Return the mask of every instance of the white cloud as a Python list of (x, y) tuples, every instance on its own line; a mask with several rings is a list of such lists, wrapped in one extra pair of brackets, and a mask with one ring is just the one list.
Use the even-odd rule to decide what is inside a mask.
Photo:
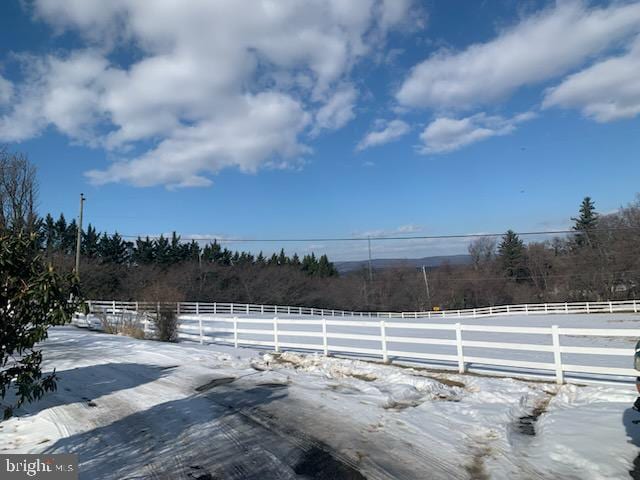
[(173, 187), (193, 187), (210, 185), (212, 181), (195, 172), (214, 173), (226, 167), (235, 166), (246, 172), (255, 172), (269, 160), (275, 158), (292, 159), (306, 151), (306, 147), (297, 141), (297, 134), (309, 123), (309, 116), (303, 110), (301, 105), (286, 95), (275, 93), (262, 93), (254, 96), (248, 95), (233, 101), (233, 109), (218, 117), (189, 126), (184, 126), (172, 132), (171, 136), (161, 142), (158, 146), (132, 161), (115, 163), (105, 171), (91, 171), (86, 173), (93, 183), (100, 184), (111, 182), (127, 181), (138, 186), (147, 186), (163, 184)]
[(377, 122), (377, 128), (367, 133), (363, 139), (357, 145), (356, 149), (360, 151), (370, 147), (381, 145), (394, 141), (406, 134), (410, 131), (410, 127), (406, 122), (396, 119), (388, 122), (382, 121)]
[(629, 52), (621, 56), (607, 59), (568, 77), (559, 85), (547, 91), (543, 104), (543, 108), (554, 107), (577, 108), (581, 110), (584, 115), (599, 122), (605, 122), (634, 117), (640, 114), (640, 37), (632, 47)]
[[(140, 2), (136, 0), (116, 0), (107, 3), (79, 0), (36, 0), (33, 5), (35, 16), (62, 32), (71, 30), (82, 35), (88, 48), (59, 55), (25, 58), (26, 77), (14, 83), (12, 107), (0, 114), (0, 140), (23, 140), (37, 135), (51, 125), (73, 141), (109, 149), (117, 162), (105, 170), (88, 172), (89, 178), (96, 183), (126, 182), (138, 185), (203, 186), (211, 183), (207, 175), (230, 167), (253, 173), (263, 167), (284, 165), (308, 151), (301, 136), (313, 129), (339, 129), (353, 118), (357, 92), (350, 82), (351, 68), (382, 45), (387, 30), (404, 22), (410, 3), (392, 5), (386, 0), (361, 0), (350, 2), (335, 0), (219, 0), (215, 2)], [(133, 52), (133, 63), (117, 63), (115, 49)], [(126, 152), (140, 150), (133, 147), (149, 148), (138, 156), (126, 157)], [(8, 88), (0, 86), (0, 94)]]
[(488, 42), (473, 45), (461, 52), (442, 51), (415, 66), (402, 85), (396, 96), (401, 105), (409, 107), (462, 108), (488, 103), (507, 96), (520, 87), (535, 84), (563, 74), (609, 48), (615, 47), (640, 30), (640, 3), (626, 3), (616, 2), (604, 8), (588, 8), (587, 3), (576, 1), (559, 1), (556, 6), (545, 10), (500, 33), (496, 38)]
[(380, 229), (354, 233), (353, 236), (357, 238), (380, 237), (386, 237), (398, 235), (404, 235), (421, 232), (423, 227), (413, 224), (407, 224), (391, 229)]
[(423, 145), (420, 150), (424, 154), (450, 152), (479, 141), (492, 137), (511, 134), (519, 123), (532, 119), (536, 116), (531, 112), (526, 112), (508, 119), (498, 116), (489, 116), (483, 113), (460, 119), (441, 117), (431, 122), (420, 135)]
[(12, 100), (14, 88), (12, 83), (8, 80), (1, 76), (0, 77), (0, 106), (7, 104)]
[(322, 129), (335, 130), (342, 127), (355, 117), (353, 109), (357, 98), (357, 91), (351, 84), (338, 89), (321, 108), (317, 111), (315, 120), (316, 124), (313, 133), (316, 134)]

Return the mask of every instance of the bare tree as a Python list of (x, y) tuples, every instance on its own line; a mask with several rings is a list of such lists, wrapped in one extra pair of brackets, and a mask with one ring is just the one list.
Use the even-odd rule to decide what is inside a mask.
[(477, 270), (482, 263), (486, 263), (491, 261), (495, 255), (496, 249), (496, 241), (494, 237), (482, 236), (471, 241), (468, 247), (468, 252), (472, 259), (473, 266)]
[(9, 151), (6, 147), (0, 147), (0, 229), (32, 232), (36, 222), (36, 208), (38, 192), (36, 169), (24, 154)]

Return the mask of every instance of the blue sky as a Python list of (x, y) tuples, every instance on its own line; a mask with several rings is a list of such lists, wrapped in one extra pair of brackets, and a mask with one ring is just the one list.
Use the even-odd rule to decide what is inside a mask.
[[(640, 138), (640, 2), (563, 2), (362, 0), (357, 2), (308, 1), (238, 2), (169, 2), (37, 0), (30, 2), (3, 2), (0, 7), (0, 141), (27, 154), (39, 169), (41, 211), (76, 216), (79, 192), (86, 194), (86, 219), (100, 230), (130, 234), (158, 234), (175, 230), (186, 236), (242, 238), (300, 238), (446, 234), (557, 229), (567, 227), (583, 196), (592, 195), (600, 212), (610, 212), (632, 200), (638, 191)], [(373, 242), (375, 257), (410, 257), (464, 252), (466, 241)], [(357, 259), (366, 256), (366, 244), (313, 242), (285, 245), (290, 251), (328, 253), (334, 259)], [(271, 250), (281, 245), (237, 244), (231, 247)]]

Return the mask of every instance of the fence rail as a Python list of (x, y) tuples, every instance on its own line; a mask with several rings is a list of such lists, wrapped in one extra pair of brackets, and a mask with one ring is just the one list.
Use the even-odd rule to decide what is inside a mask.
[(123, 311), (154, 311), (161, 305), (172, 305), (177, 314), (240, 315), (258, 314), (263, 315), (286, 315), (332, 317), (389, 318), (423, 318), (432, 319), (456, 317), (461, 318), (471, 318), (513, 315), (588, 313), (638, 313), (640, 309), (640, 300), (619, 301), (587, 302), (573, 302), (492, 306), (480, 308), (434, 311), (396, 312), (365, 312), (315, 308), (311, 307), (229, 303), (185, 302), (171, 303), (104, 301), (89, 301), (88, 304), (92, 312), (105, 312), (114, 314)]

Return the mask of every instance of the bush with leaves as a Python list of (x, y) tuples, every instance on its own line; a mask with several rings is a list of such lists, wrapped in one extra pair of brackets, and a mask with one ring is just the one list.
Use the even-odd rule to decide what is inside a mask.
[[(48, 391), (54, 391), (56, 387), (55, 371), (43, 376), (41, 371), (42, 353), (36, 349), (36, 345), (47, 338), (49, 326), (66, 324), (81, 304), (77, 278), (73, 275), (61, 276), (44, 263), (38, 250), (33, 236), (0, 232), (0, 397), (3, 401), (5, 419), (11, 416), (14, 409), (24, 403), (39, 399)], [(8, 405), (4, 403), (5, 396), (12, 398)]]

